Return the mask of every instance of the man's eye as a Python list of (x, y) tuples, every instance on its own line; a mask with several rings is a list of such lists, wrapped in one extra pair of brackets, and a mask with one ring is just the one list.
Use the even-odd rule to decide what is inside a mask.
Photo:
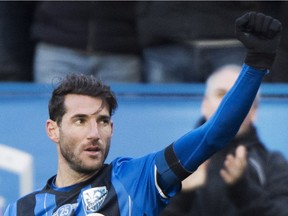
[(105, 126), (109, 124), (110, 123), (110, 119), (102, 119), (98, 122), (103, 126)]
[(75, 124), (80, 125), (84, 124), (85, 122), (85, 120), (83, 119), (77, 119), (75, 122)]

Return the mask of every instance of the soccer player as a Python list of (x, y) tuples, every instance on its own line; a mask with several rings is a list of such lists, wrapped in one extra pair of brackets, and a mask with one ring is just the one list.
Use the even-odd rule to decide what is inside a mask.
[(120, 215), (136, 216), (141, 215), (157, 215), (167, 205), (169, 198), (174, 196), (181, 188), (181, 181), (191, 174), (201, 164), (216, 152), (225, 147), (237, 132), (242, 122), (250, 109), (263, 77), (272, 65), (280, 39), (280, 34), (282, 26), (278, 20), (260, 13), (250, 12), (235, 20), (236, 36), (244, 45), (247, 49), (247, 54), (239, 77), (231, 90), (227, 93), (215, 114), (204, 124), (198, 128), (189, 132), (164, 149), (135, 159), (123, 157), (116, 158), (109, 164), (105, 164), (105, 160), (108, 153), (113, 132), (113, 122), (111, 117), (117, 107), (117, 100), (109, 87), (92, 77), (81, 75), (69, 75), (54, 89), (49, 104), (49, 118), (46, 123), (46, 130), (49, 138), (56, 143), (58, 155), (58, 167), (57, 174), (49, 179), (44, 188), (33, 192), (21, 198), (7, 208), (5, 215), (29, 216), (34, 215)]

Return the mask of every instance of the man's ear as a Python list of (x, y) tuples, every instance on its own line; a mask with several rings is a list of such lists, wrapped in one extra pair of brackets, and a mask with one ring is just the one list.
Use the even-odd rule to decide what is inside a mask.
[(48, 119), (46, 123), (46, 132), (48, 136), (53, 142), (58, 143), (59, 141), (59, 128), (56, 122), (50, 119)]

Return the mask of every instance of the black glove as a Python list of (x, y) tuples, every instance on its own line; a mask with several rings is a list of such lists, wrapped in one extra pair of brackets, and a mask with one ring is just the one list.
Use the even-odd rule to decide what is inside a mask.
[(235, 31), (237, 39), (243, 43), (247, 50), (246, 57), (244, 61), (247, 65), (260, 69), (270, 69), (272, 65), (276, 55), (276, 51), (279, 45), (281, 36), (282, 26), (281, 22), (269, 16), (267, 16), (261, 13), (249, 12), (240, 17), (236, 19), (235, 26)]

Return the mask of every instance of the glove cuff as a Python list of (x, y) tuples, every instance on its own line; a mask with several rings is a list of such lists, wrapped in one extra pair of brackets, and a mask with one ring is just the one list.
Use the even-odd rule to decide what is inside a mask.
[(276, 53), (260, 53), (248, 52), (246, 55), (244, 62), (248, 65), (254, 67), (258, 69), (271, 69), (273, 63), (276, 55)]

